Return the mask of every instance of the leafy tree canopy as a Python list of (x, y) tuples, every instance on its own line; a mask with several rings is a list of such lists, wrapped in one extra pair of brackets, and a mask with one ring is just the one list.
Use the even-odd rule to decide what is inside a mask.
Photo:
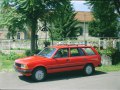
[(90, 5), (95, 19), (90, 23), (89, 28), (90, 31), (89, 31), (92, 36), (111, 37), (117, 36), (118, 29), (116, 28), (118, 28), (118, 24), (119, 12), (118, 13), (115, 5), (115, 3), (120, 3), (116, 1), (118, 0), (115, 1), (117, 2), (113, 2), (116, 0), (106, 0), (108, 1), (100, 0), (99, 1), (97, 0), (92, 1), (94, 0), (86, 0), (89, 5)]
[(3, 12), (5, 16), (6, 13), (11, 14), (15, 14), (15, 15), (11, 15), (12, 17), (12, 19), (9, 18), (11, 17), (4, 16), (6, 17), (6, 21), (8, 21), (12, 22), (10, 21), (16, 18), (15, 16), (16, 15), (19, 16), (19, 14), (21, 18), (19, 19), (18, 18), (18, 22), (20, 20), (20, 21), (24, 20), (24, 21), (23, 25), (25, 22), (30, 29), (31, 35), (31, 51), (34, 52), (35, 52), (36, 48), (37, 50), (36, 43), (36, 39), (37, 41), (36, 35), (38, 19), (45, 20), (43, 19), (46, 14), (48, 14), (49, 17), (53, 17), (51, 15), (51, 13), (53, 13), (60, 8), (67, 2), (69, 2), (69, 0), (3, 0), (3, 2), (1, 6), (2, 6), (2, 14)]
[(73, 11), (72, 4), (71, 6), (70, 2), (68, 2), (63, 5), (65, 6), (63, 6), (58, 10), (56, 11), (56, 15), (55, 13), (53, 18), (50, 18), (51, 23), (50, 21), (49, 23), (51, 24), (51, 28), (50, 29), (52, 30), (53, 34), (53, 38), (57, 40), (59, 40), (69, 37), (77, 37), (77, 36), (80, 32), (81, 28), (80, 26), (80, 22), (76, 20), (75, 21), (75, 17), (76, 13)]

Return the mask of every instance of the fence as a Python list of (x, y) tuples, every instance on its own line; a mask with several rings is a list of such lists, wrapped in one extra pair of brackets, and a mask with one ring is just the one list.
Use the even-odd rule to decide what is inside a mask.
[[(105, 38), (101, 38), (103, 39), (99, 38), (90, 37), (86, 39), (87, 43), (87, 45), (95, 46), (99, 48), (100, 50), (101, 48), (106, 49), (108, 47), (119, 48), (120, 51), (120, 38), (107, 38), (109, 37)], [(7, 50), (11, 51), (12, 50), (23, 50), (30, 49), (30, 40), (14, 40), (16, 41), (10, 40), (0, 40), (0, 51)], [(54, 40), (53, 45), (60, 44), (85, 44), (84, 42), (84, 38), (82, 37), (78, 37), (80, 38), (67, 38), (60, 40)], [(41, 38), (39, 38), (37, 44), (38, 44), (38, 48), (42, 48), (44, 47), (44, 43), (45, 39)], [(51, 42), (53, 42), (49, 39), (46, 39)]]

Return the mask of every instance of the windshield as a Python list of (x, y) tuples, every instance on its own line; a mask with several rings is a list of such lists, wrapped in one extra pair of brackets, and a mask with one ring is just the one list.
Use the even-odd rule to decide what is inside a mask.
[(38, 54), (38, 55), (49, 58), (52, 56), (56, 49), (54, 48), (45, 48), (44, 50), (39, 53)]

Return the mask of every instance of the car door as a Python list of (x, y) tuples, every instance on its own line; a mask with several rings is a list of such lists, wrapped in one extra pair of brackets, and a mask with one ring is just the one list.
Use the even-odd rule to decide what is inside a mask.
[(99, 59), (98, 55), (94, 52), (95, 51), (91, 49), (93, 48), (87, 47), (86, 48), (82, 48), (86, 54), (87, 55), (86, 59), (87, 57), (87, 63), (93, 63), (91, 64), (96, 65), (98, 62), (99, 64)]
[(54, 65), (50, 66), (49, 69), (50, 72), (60, 72), (68, 70), (69, 64), (70, 63), (69, 56), (69, 48), (62, 48), (58, 50), (57, 51), (53, 57), (52, 62), (54, 62)]
[(71, 66), (71, 70), (83, 69), (83, 68), (85, 64), (87, 59), (85, 54), (82, 49), (77, 47), (78, 48), (70, 48), (70, 56), (69, 60), (70, 58), (70, 63), (72, 67)]

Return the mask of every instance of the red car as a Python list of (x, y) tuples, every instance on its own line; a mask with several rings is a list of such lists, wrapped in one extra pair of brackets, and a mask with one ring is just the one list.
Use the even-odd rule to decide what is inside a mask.
[(61, 72), (68, 71), (79, 70), (83, 70), (86, 75), (90, 75), (94, 73), (95, 67), (101, 66), (101, 58), (97, 51), (92, 47), (91, 46), (77, 45), (57, 45), (55, 46), (51, 46), (46, 48), (42, 51), (36, 55), (28, 57), (15, 60), (15, 66), (14, 66), (17, 71), (26, 76), (32, 76), (32, 78), (36, 81), (41, 81), (45, 79), (47, 74)]

